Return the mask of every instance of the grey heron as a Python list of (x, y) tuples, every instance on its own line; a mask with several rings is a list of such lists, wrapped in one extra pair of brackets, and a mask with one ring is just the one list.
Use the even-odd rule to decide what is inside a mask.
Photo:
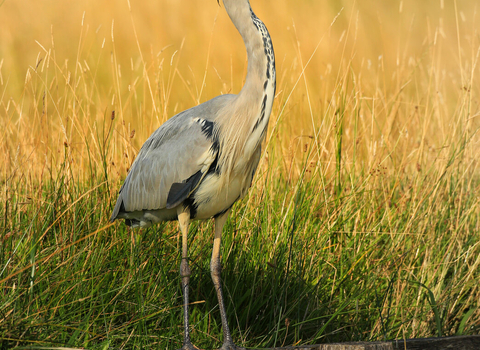
[(250, 186), (261, 156), (261, 147), (266, 133), (276, 89), (275, 57), (271, 39), (265, 24), (253, 13), (248, 0), (223, 0), (226, 11), (243, 39), (247, 51), (248, 67), (244, 86), (238, 94), (222, 95), (175, 115), (159, 127), (142, 146), (120, 190), (111, 218), (112, 222), (118, 219), (124, 219), (126, 224), (133, 227), (147, 227), (162, 221), (178, 220), (182, 236), (182, 256), (180, 271), (183, 295), (184, 325), (183, 350), (197, 349), (190, 341), (188, 310), (190, 269), (188, 258), (188, 230), (190, 221), (214, 218), (215, 226), (214, 240), (210, 268), (218, 299), (224, 338), (221, 350), (238, 350), (232, 339), (227, 320), (221, 283), (220, 247), (222, 230), (233, 204), (244, 196)]

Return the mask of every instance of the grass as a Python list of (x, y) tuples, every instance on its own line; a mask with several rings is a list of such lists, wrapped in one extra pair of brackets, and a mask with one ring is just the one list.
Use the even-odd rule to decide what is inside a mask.
[[(236, 204), (225, 228), (222, 251), (223, 273), (228, 315), (234, 339), (245, 347), (269, 347), (285, 345), (472, 334), (480, 332), (480, 182), (478, 162), (480, 152), (479, 71), (480, 43), (477, 2), (377, 2), (370, 0), (340, 5), (338, 1), (296, 3), (283, 0), (252, 1), (252, 6), (269, 27), (276, 48), (278, 88), (264, 154), (251, 189), (244, 200)], [(178, 349), (182, 342), (179, 233), (175, 222), (144, 230), (130, 230), (120, 223), (108, 223), (119, 186), (143, 141), (169, 116), (219, 94), (239, 91), (246, 65), (242, 44), (222, 7), (195, 0), (187, 8), (175, 1), (111, 4), (107, 1), (39, 4), (21, 0), (0, 2), (0, 41), (0, 146), (2, 155), (0, 209), (0, 348)], [(193, 342), (203, 349), (221, 345), (221, 322), (208, 266), (213, 238), (211, 222), (191, 225), (190, 254), (193, 267), (191, 320)]]

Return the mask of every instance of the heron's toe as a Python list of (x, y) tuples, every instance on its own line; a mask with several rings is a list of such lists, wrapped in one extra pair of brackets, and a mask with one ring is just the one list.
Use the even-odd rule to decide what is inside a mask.
[(224, 343), (220, 349), (217, 350), (246, 350), (245, 348), (241, 347), (240, 347), (236, 345), (232, 342), (230, 343)]
[(187, 343), (189, 344), (184, 344), (181, 349), (178, 350), (200, 350), (200, 349), (191, 343)]

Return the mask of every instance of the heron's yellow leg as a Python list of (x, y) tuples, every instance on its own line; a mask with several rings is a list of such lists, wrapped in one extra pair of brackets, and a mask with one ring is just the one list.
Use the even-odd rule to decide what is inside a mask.
[(191, 273), (188, 260), (188, 231), (190, 219), (190, 213), (184, 210), (180, 211), (179, 209), (178, 218), (179, 226), (182, 233), (182, 258), (180, 266), (180, 273), (182, 280), (183, 301), (184, 317), (184, 341), (183, 345), (182, 350), (193, 350), (198, 348), (192, 345), (190, 338), (189, 325), (189, 314), (188, 310), (189, 298), (189, 281)]
[(219, 350), (241, 350), (244, 348), (237, 347), (233, 342), (227, 320), (226, 312), (221, 282), (221, 263), (220, 258), (221, 238), (223, 227), (227, 220), (230, 210), (222, 215), (215, 218), (215, 232), (213, 248), (211, 262), (210, 266), (211, 270), (211, 276), (216, 290), (221, 317), (224, 338), (222, 348)]

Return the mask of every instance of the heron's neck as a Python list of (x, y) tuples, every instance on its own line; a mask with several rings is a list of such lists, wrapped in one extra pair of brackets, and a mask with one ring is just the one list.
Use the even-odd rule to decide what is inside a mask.
[[(223, 0), (227, 12), (232, 21), (241, 35), (246, 46), (248, 62), (248, 69), (245, 84), (238, 96), (240, 100), (241, 98), (251, 99), (258, 96), (261, 104), (268, 89), (274, 95), (276, 82), (275, 61), (272, 43), (268, 30), (261, 20), (253, 13), (248, 0)], [(268, 102), (273, 103), (273, 96), (270, 97)]]

